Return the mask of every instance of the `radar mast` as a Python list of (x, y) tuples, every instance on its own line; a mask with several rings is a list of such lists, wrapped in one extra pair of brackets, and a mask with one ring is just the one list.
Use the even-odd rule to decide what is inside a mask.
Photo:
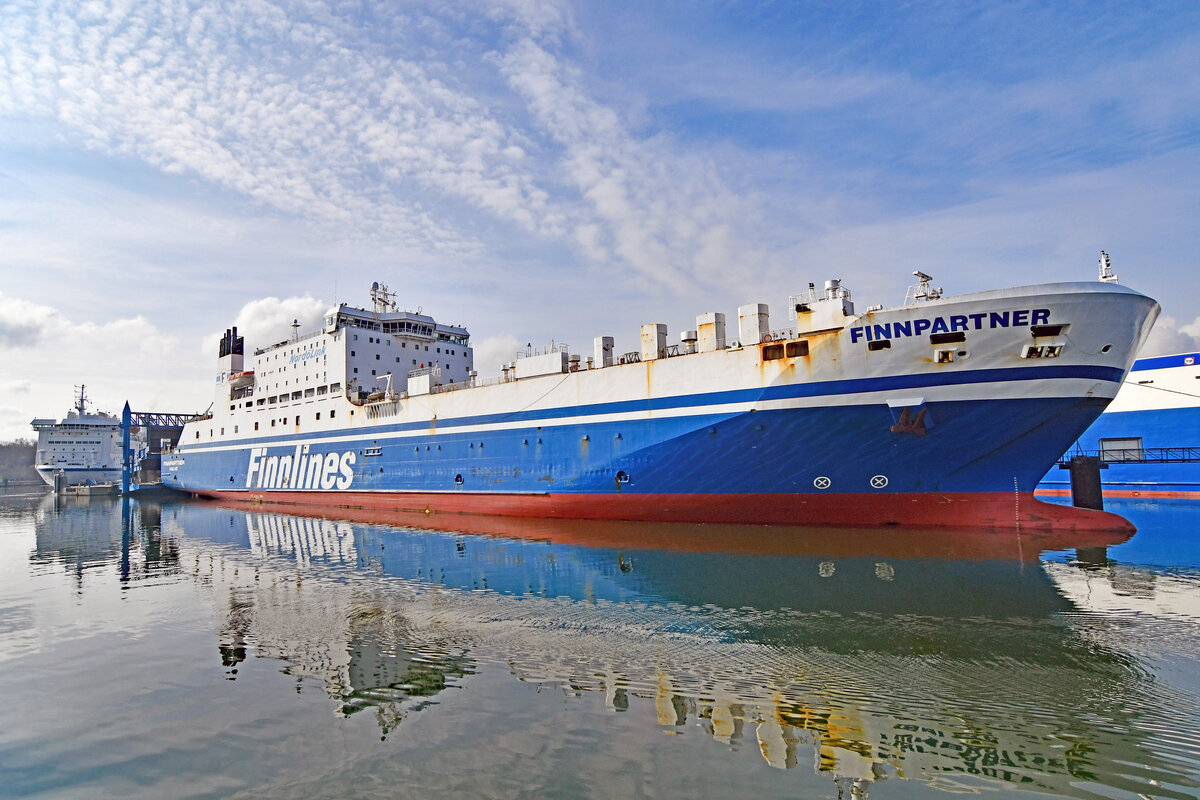
[(387, 286), (377, 282), (373, 282), (371, 288), (370, 293), (375, 313), (395, 312), (397, 308), (395, 301), (395, 293), (389, 291)]

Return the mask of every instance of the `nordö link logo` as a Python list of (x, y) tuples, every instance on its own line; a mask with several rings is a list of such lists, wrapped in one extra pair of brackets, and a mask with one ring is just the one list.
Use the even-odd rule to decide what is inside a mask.
[(309, 453), (309, 445), (297, 446), (293, 454), (267, 456), (268, 448), (252, 448), (246, 474), (246, 488), (314, 490), (349, 489), (354, 478), (353, 468), (356, 458), (355, 452)]

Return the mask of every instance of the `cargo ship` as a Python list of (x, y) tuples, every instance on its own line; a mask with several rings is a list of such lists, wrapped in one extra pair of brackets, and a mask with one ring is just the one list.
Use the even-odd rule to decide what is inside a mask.
[[(1200, 353), (1191, 352), (1137, 359), (1111, 405), (1068, 451), (1099, 457), (1103, 467), (1099, 473), (1104, 496), (1126, 497), (1200, 499)], [(1070, 495), (1070, 478), (1067, 470), (1051, 469), (1038, 486), (1037, 495), (1065, 497)]]
[(856, 312), (850, 291), (837, 279), (790, 297), (784, 326), (773, 329), (766, 304), (742, 305), (732, 331), (721, 312), (706, 312), (672, 344), (663, 323), (642, 325), (639, 349), (619, 355), (612, 336), (596, 337), (589, 357), (562, 345), (520, 353), (493, 379), (478, 378), (468, 331), (398, 307), (386, 286), (372, 285), (370, 309), (340, 304), (326, 312), (320, 329), (246, 353), (243, 338), (231, 327), (220, 342), (212, 411), (187, 423), (176, 448), (162, 455), (164, 485), (196, 495), (264, 503), (435, 513), (497, 514), (533, 517), (767, 524), (1113, 528), (1129, 525), (1114, 515), (1043, 503), (1032, 497), (1036, 483), (1113, 399), (1160, 309), (1155, 301), (1108, 279), (1021, 287), (947, 297), (919, 272), (902, 305)]

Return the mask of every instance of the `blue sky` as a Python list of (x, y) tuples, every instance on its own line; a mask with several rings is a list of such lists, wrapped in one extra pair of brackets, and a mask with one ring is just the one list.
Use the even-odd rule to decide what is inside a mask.
[(0, 440), (27, 435), (31, 417), (62, 413), (80, 382), (102, 407), (197, 411), (207, 407), (218, 334), (236, 322), (254, 347), (279, 340), (296, 316), (309, 323), (336, 299), (365, 305), (372, 280), (388, 283), (403, 304), (472, 330), (480, 373), (493, 375), (518, 345), (566, 341), (585, 351), (594, 335), (615, 335), (620, 349), (633, 349), (642, 322), (666, 322), (673, 337), (700, 313), (764, 301), (781, 310), (788, 294), (831, 277), (842, 278), (860, 304), (899, 304), (914, 268), (931, 273), (948, 294), (1045, 281), (1094, 279), (1100, 249), (1109, 251), (1123, 282), (1159, 299), (1165, 311), (1148, 348), (1166, 353), (1200, 346), (1200, 3), (665, 3), (296, 1), (139, 3), (0, 0), (0, 399)]

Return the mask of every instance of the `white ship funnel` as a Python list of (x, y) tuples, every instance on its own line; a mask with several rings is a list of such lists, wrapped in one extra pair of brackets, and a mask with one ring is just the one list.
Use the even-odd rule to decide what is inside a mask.
[(698, 352), (710, 352), (724, 349), (726, 345), (725, 324), (725, 314), (721, 312), (708, 312), (697, 317), (698, 342)]
[(739, 320), (739, 339), (743, 346), (761, 343), (764, 337), (770, 332), (769, 319), (769, 307), (765, 304), (747, 304), (738, 308)]
[(609, 367), (613, 365), (614, 357), (614, 338), (610, 336), (595, 337), (594, 344), (594, 363), (597, 368)]
[(641, 361), (647, 361), (654, 360), (666, 357), (667, 325), (651, 323), (642, 325), (641, 330)]

